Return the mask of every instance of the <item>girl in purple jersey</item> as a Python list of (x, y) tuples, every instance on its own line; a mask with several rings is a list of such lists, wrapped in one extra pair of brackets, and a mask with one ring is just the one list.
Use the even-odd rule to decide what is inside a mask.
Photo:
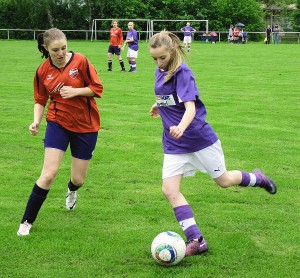
[(272, 195), (277, 191), (275, 183), (260, 170), (256, 168), (252, 173), (236, 170), (227, 171), (223, 152), (220, 141), (210, 125), (205, 121), (206, 115), (206, 109), (199, 96), (193, 73), (183, 61), (185, 54), (181, 48), (179, 38), (171, 32), (163, 31), (151, 37), (149, 44), (149, 51), (157, 66), (155, 74), (155, 88), (156, 102), (151, 108), (149, 113), (154, 118), (161, 116), (163, 127), (163, 136), (162, 140), (164, 152), (164, 158), (162, 174), (162, 189), (163, 193), (173, 208), (175, 216), (187, 238), (186, 256), (197, 255), (208, 251), (208, 246), (194, 218), (193, 213), (186, 199), (180, 191), (181, 179), (186, 176), (193, 176), (197, 170), (208, 174), (220, 187), (225, 188), (235, 185), (257, 187), (263, 188)]
[(187, 22), (186, 26), (185, 26), (180, 30), (184, 33), (183, 48), (187, 47), (189, 53), (191, 47), (192, 37), (192, 33), (196, 32), (196, 28), (195, 30), (194, 28), (190, 26), (190, 22)]
[(124, 44), (121, 49), (123, 52), (125, 48), (127, 44), (128, 45), (127, 58), (130, 68), (129, 72), (136, 72), (136, 60), (138, 56), (138, 34), (136, 30), (134, 28), (134, 24), (133, 22), (129, 22), (128, 25), (128, 30)]

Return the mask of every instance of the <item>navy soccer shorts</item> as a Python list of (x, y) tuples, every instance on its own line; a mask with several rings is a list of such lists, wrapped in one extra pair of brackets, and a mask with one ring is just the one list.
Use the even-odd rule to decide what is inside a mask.
[(70, 144), (71, 155), (75, 158), (85, 160), (89, 160), (91, 159), (97, 142), (98, 132), (80, 133), (74, 132), (67, 130), (60, 125), (54, 122), (48, 121), (44, 141), (44, 148), (55, 148), (61, 150), (65, 152)]
[(117, 54), (115, 55), (120, 55), (121, 51), (121, 50), (118, 46), (114, 46), (110, 45), (109, 44), (108, 53)]

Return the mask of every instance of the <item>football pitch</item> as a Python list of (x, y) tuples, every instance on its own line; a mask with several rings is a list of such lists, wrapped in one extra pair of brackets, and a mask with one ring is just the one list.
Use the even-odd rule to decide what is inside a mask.
[[(0, 84), (1, 160), (0, 165), (1, 179), (0, 194), (1, 232), (0, 251), (0, 277), (179, 277), (243, 277), (299, 277), (300, 267), (300, 88), (299, 80), (300, 44), (266, 45), (262, 43), (251, 43), (243, 45), (231, 45), (224, 43), (211, 44), (194, 42), (187, 62), (195, 75), (201, 98), (205, 103), (208, 114), (207, 120), (212, 126), (222, 142), (227, 168), (249, 171), (259, 167), (275, 181), (279, 191), (273, 196), (258, 188), (237, 188), (221, 189), (206, 175), (198, 172), (194, 178), (183, 179), (182, 191), (191, 205), (196, 219), (209, 246), (207, 255), (184, 258), (179, 265), (169, 268), (158, 265), (151, 257), (150, 248), (153, 238), (162, 231), (173, 231), (184, 235), (173, 214), (171, 207), (161, 193), (161, 173), (163, 154), (161, 144), (161, 120), (149, 117), (148, 112), (154, 101), (154, 75), (155, 65), (150, 56), (145, 42), (141, 42), (137, 64), (137, 73), (122, 73), (115, 57), (113, 57), (113, 72), (107, 72), (107, 54), (108, 42), (69, 41), (69, 49), (84, 54), (96, 68), (104, 86), (103, 98), (97, 100), (101, 115), (101, 130), (85, 184), (79, 192), (78, 203), (74, 211), (66, 211), (65, 198), (70, 172), (70, 152), (66, 153), (60, 171), (28, 237), (18, 237), (16, 233), (31, 190), (40, 173), (43, 161), (43, 137), (46, 123), (44, 118), (37, 137), (29, 136), (28, 126), (33, 121), (33, 78), (36, 68), (43, 61), (34, 41), (11, 41), (1, 40), (0, 45)], [(126, 61), (126, 52), (121, 55)]]

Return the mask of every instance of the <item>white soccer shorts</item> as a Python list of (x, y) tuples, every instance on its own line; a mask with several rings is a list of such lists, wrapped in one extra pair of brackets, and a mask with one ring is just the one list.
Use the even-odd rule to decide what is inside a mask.
[(137, 58), (138, 56), (138, 51), (135, 51), (129, 48), (128, 47), (127, 56), (129, 58)]
[(182, 42), (187, 43), (189, 43), (190, 44), (192, 40), (191, 37), (192, 36), (184, 36), (184, 41)]
[(208, 174), (212, 178), (217, 178), (221, 176), (226, 170), (224, 154), (222, 148), (220, 140), (217, 141), (217, 142), (210, 146), (206, 148), (199, 151), (193, 153), (179, 154), (164, 154), (164, 158), (162, 174), (163, 179), (179, 175), (183, 175), (183, 177), (190, 176), (194, 176), (197, 170)]

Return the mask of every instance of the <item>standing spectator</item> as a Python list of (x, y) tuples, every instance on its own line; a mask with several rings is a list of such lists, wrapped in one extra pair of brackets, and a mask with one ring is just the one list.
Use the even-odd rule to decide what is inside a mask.
[(274, 28), (273, 29), (273, 38), (274, 44), (278, 44), (279, 42), (279, 28), (278, 24), (275, 24)]
[(225, 188), (235, 185), (243, 187), (257, 187), (265, 189), (270, 194), (276, 194), (276, 187), (273, 181), (257, 168), (251, 173), (238, 170), (227, 171), (221, 143), (211, 126), (206, 121), (206, 109), (200, 98), (194, 76), (187, 64), (183, 62), (185, 54), (181, 47), (179, 38), (171, 32), (163, 31), (152, 36), (149, 45), (149, 51), (157, 66), (155, 73), (155, 83), (154, 88), (156, 97), (156, 101), (148, 113), (154, 118), (161, 116), (163, 128), (163, 135), (162, 140), (164, 152), (164, 158), (162, 174), (162, 191), (172, 207), (175, 216), (188, 240), (186, 252), (186, 256), (197, 255), (208, 251), (208, 246), (195, 220), (191, 207), (180, 190), (182, 178), (186, 176), (193, 176), (197, 170), (208, 174), (220, 187)]
[(234, 26), (232, 25), (230, 25), (230, 28), (228, 30), (228, 41), (229, 43), (233, 43), (233, 38), (234, 40), (233, 35), (233, 30)]
[(243, 43), (244, 44), (245, 44), (247, 39), (247, 35), (241, 27), (240, 29), (239, 38), (239, 42)]
[(113, 21), (113, 26), (110, 30), (110, 44), (108, 50), (108, 71), (112, 71), (112, 55), (115, 54), (116, 54), (121, 67), (121, 71), (125, 72), (126, 71), (124, 65), (124, 63), (120, 54), (123, 41), (123, 36), (121, 28), (118, 27), (118, 21), (114, 20), (116, 21)]
[(37, 135), (47, 102), (50, 100), (46, 117), (47, 125), (44, 140), (44, 163), (41, 173), (32, 190), (17, 234), (21, 236), (28, 236), (41, 207), (44, 202), (57, 174), (64, 155), (69, 145), (72, 157), (70, 176), (66, 201), (66, 207), (69, 211), (74, 209), (77, 201), (77, 190), (83, 185), (96, 143), (100, 126), (100, 119), (95, 97), (101, 97), (103, 88), (95, 69), (89, 61), (82, 54), (67, 51), (67, 40), (65, 34), (60, 30), (53, 28), (46, 31), (38, 36), (38, 48), (46, 59), (37, 69), (34, 79), (34, 121), (28, 128), (32, 136)]
[(183, 48), (187, 47), (188, 48), (188, 52), (190, 51), (192, 39), (192, 34), (197, 31), (192, 27), (190, 26), (190, 22), (187, 22), (185, 27), (184, 25), (183, 29), (182, 27), (181, 30), (184, 34)]
[(130, 66), (130, 72), (136, 72), (136, 59), (138, 55), (138, 34), (136, 30), (134, 28), (134, 23), (129, 21), (128, 26), (129, 31), (127, 32), (126, 39), (122, 48), (121, 47), (122, 52), (124, 50), (126, 45), (128, 44), (127, 59)]
[(265, 30), (266, 37), (267, 41), (266, 39), (266, 44), (270, 44), (271, 37), (272, 31), (271, 27), (269, 26), (271, 25), (268, 25), (266, 31)]

